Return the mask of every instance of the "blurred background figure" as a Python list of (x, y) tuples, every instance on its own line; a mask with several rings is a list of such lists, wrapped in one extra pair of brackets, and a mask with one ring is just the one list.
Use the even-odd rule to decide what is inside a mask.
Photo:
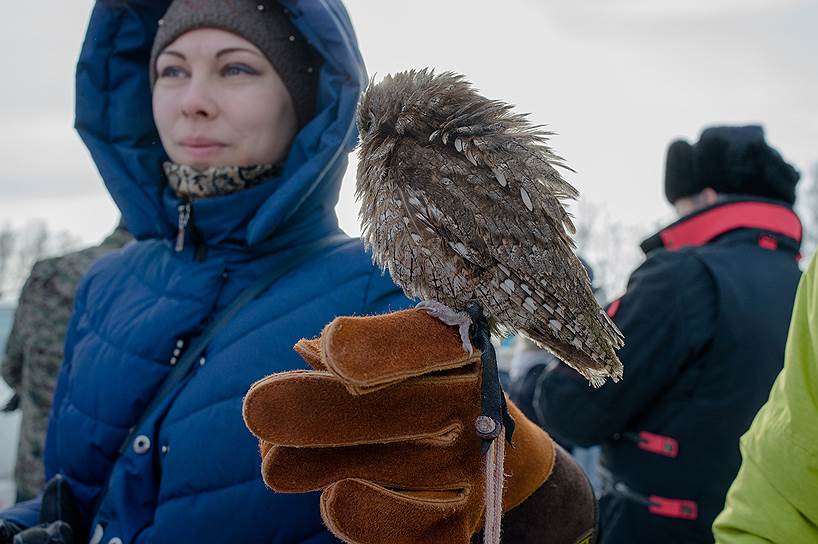
[[(547, 374), (561, 364), (558, 358), (549, 352), (543, 350), (525, 337), (516, 337), (510, 350), (510, 367), (508, 383), (504, 387), (513, 401), (527, 417), (548, 431), (541, 407), (542, 381)], [(601, 489), (601, 481), (598, 471), (599, 447), (582, 448), (565, 440), (554, 437), (557, 442), (572, 455), (588, 476), (597, 495)], [(580, 258), (587, 272), (595, 294), (598, 298), (599, 290), (595, 283), (594, 272), (586, 260)]]
[[(15, 462), (20, 418), (19, 410), (12, 412), (6, 412), (1, 409), (14, 397), (14, 392), (6, 386), (4, 381), (0, 378), (0, 510), (11, 506), (15, 501), (14, 466)], [(13, 320), (14, 308), (6, 305), (0, 305), (0, 353), (4, 353), (6, 339), (10, 331)]]
[(604, 544), (641, 541), (712, 542), (711, 524), (724, 503), (725, 494), (741, 463), (738, 441), (767, 397), (774, 379), (782, 368), (787, 330), (800, 271), (797, 264), (803, 228), (792, 208), (799, 174), (766, 142), (760, 126), (707, 128), (693, 146), (683, 140), (672, 143), (667, 152), (665, 194), (680, 218), (641, 244), (647, 260), (631, 275), (625, 295), (608, 307), (608, 312), (623, 332), (627, 342), (619, 354), (625, 366), (625, 380), (594, 390), (576, 373), (560, 364), (541, 377), (538, 408), (541, 421), (556, 439), (583, 446), (602, 444), (601, 467), (604, 488), (600, 498), (601, 540)]
[(98, 245), (60, 256), (38, 261), (34, 266), (21, 292), (12, 328), (5, 347), (5, 356), (0, 364), (0, 373), (15, 394), (3, 411), (20, 410), (22, 414), (15, 468), (15, 481), (18, 501), (31, 499), (38, 494), (44, 482), (43, 451), (54, 386), (62, 359), (64, 338), (74, 303), (74, 294), (80, 281), (94, 262), (108, 253), (122, 247), (133, 239), (124, 224), (120, 222), (116, 229)]

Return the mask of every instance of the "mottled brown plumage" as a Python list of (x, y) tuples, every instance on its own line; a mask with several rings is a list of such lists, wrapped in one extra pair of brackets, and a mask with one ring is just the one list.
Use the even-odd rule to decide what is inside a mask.
[(480, 96), (462, 76), (449, 72), (436, 75), (430, 70), (410, 71), (387, 76), (379, 83), (372, 82), (360, 101), (358, 115), (360, 141), (357, 180), (364, 240), (379, 265), (387, 269), (408, 296), (438, 301), (460, 312), (471, 299), (479, 301), (499, 333), (519, 332), (551, 351), (598, 386), (609, 376), (617, 381), (623, 372), (615, 351), (623, 344), (621, 333), (595, 302), (586, 272), (573, 251), (572, 233), (574, 228), (562, 202), (577, 196), (575, 189), (563, 179), (556, 168), (564, 165), (546, 144), (548, 133), (530, 123), (524, 115), (513, 113), (510, 105)]

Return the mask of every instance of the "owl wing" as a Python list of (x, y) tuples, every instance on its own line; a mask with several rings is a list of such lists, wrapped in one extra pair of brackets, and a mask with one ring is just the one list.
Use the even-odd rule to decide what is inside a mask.
[(412, 218), (428, 233), (444, 239), (453, 250), (470, 263), (485, 268), (500, 266), (504, 269), (513, 270), (532, 286), (547, 280), (551, 287), (563, 287), (570, 291), (587, 288), (587, 294), (591, 295), (586, 273), (573, 253), (573, 242), (567, 232), (561, 213), (551, 214), (547, 210), (555, 205), (564, 213), (560, 203), (542, 184), (520, 180), (512, 174), (507, 177), (504, 184), (500, 184), (491, 170), (475, 165), (453, 149), (439, 145), (419, 145), (409, 139), (395, 149), (395, 163), (401, 167), (390, 169), (390, 176), (396, 175), (394, 186), (405, 190), (406, 215)]
[(487, 100), (473, 93), (474, 100), (468, 101), (444, 123), (430, 135), (430, 142), (440, 141), (444, 146), (451, 146), (465, 157), (476, 167), (481, 166), (488, 168), (501, 186), (505, 186), (510, 179), (517, 179), (528, 192), (538, 182), (545, 188), (546, 195), (550, 195), (554, 199), (544, 199), (539, 203), (554, 217), (560, 217), (569, 233), (574, 233), (574, 228), (569, 216), (560, 203), (560, 199), (574, 199), (578, 197), (576, 189), (563, 179), (555, 167), (568, 169), (562, 158), (556, 155), (547, 144), (547, 140), (553, 133), (543, 130), (541, 126), (532, 125), (525, 114), (515, 114), (511, 112), (512, 106), (501, 101)]
[[(550, 192), (547, 185), (511, 170), (501, 184), (494, 170), (466, 156), (461, 145), (420, 144), (412, 140), (406, 140), (396, 147), (393, 165), (388, 174), (405, 194), (400, 197), (406, 212), (424, 233), (446, 241), (449, 247), (469, 263), (487, 270), (499, 270), (511, 283), (504, 282), (499, 285), (517, 303), (521, 318), (530, 323), (529, 334), (569, 362), (581, 361), (576, 368), (597, 366), (596, 354), (612, 355), (622, 342), (621, 333), (596, 304), (585, 270), (575, 256), (566, 221), (567, 214), (557, 196)], [(509, 155), (494, 162), (510, 167), (526, 159)], [(601, 326), (604, 338), (595, 333)]]

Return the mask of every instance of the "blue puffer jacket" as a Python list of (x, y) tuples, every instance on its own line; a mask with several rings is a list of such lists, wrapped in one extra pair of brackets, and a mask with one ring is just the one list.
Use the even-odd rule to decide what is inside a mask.
[[(71, 483), (90, 531), (103, 542), (244, 543), (320, 543), (336, 541), (321, 524), (317, 494), (285, 495), (270, 492), (260, 478), (258, 444), (244, 426), (241, 413), (242, 398), (250, 385), (265, 375), (305, 366), (291, 348), (299, 338), (318, 335), (323, 325), (339, 315), (383, 312), (408, 306), (408, 300), (373, 265), (358, 240), (343, 241), (302, 264), (245, 307), (218, 334), (208, 348), (206, 359), (142, 428), (142, 448), (128, 448), (118, 460), (115, 452), (172, 366), (170, 362), (177, 340), (189, 338), (227, 307), (246, 286), (300, 245), (339, 233), (334, 208), (349, 152), (355, 144), (354, 112), (359, 94), (368, 80), (348, 16), (339, 0), (285, 1), (295, 24), (326, 60), (321, 70), (316, 117), (297, 135), (281, 177), (243, 192), (195, 202), (183, 252), (174, 251), (179, 202), (164, 183), (160, 164), (165, 158), (152, 119), (147, 63), (154, 32), (168, 2), (133, 0), (126, 2), (99, 2), (94, 10), (77, 70), (77, 128), (90, 150), (108, 188), (139, 242), (98, 262), (81, 285), (70, 327), (46, 445), (46, 475), (61, 474)], [(35, 501), (0, 515), (26, 525), (33, 524), (40, 505)], [(98, 514), (92, 508), (112, 470), (109, 493)], [(203, 261), (194, 255), (194, 237), (208, 248)]]

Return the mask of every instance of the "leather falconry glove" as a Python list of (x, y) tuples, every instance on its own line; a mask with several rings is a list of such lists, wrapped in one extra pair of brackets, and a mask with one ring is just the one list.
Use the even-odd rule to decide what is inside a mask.
[[(466, 354), (456, 329), (417, 309), (370, 317), (339, 317), (329, 324), (318, 339), (300, 341), (294, 348), (314, 370), (284, 372), (266, 377), (252, 386), (243, 402), (246, 426), (260, 439), (263, 478), (269, 487), (278, 492), (304, 492), (321, 490), (321, 516), (331, 532), (344, 541), (356, 544), (395, 543), (433, 543), (468, 544), (481, 529), (485, 511), (486, 458), (481, 452), (482, 441), (475, 432), (475, 419), (480, 415), (481, 375), (480, 351)], [(595, 523), (592, 491), (578, 469), (545, 433), (509, 402), (509, 410), (516, 423), (512, 444), (506, 446), (503, 511), (510, 511), (525, 501), (535, 508), (518, 508), (535, 531), (502, 528), (508, 534), (533, 534), (513, 542), (590, 542)], [(573, 536), (554, 540), (540, 530), (571, 524)], [(571, 478), (570, 485), (548, 481), (553, 470)], [(548, 517), (579, 512), (580, 524)], [(513, 518), (514, 510), (504, 520)]]

